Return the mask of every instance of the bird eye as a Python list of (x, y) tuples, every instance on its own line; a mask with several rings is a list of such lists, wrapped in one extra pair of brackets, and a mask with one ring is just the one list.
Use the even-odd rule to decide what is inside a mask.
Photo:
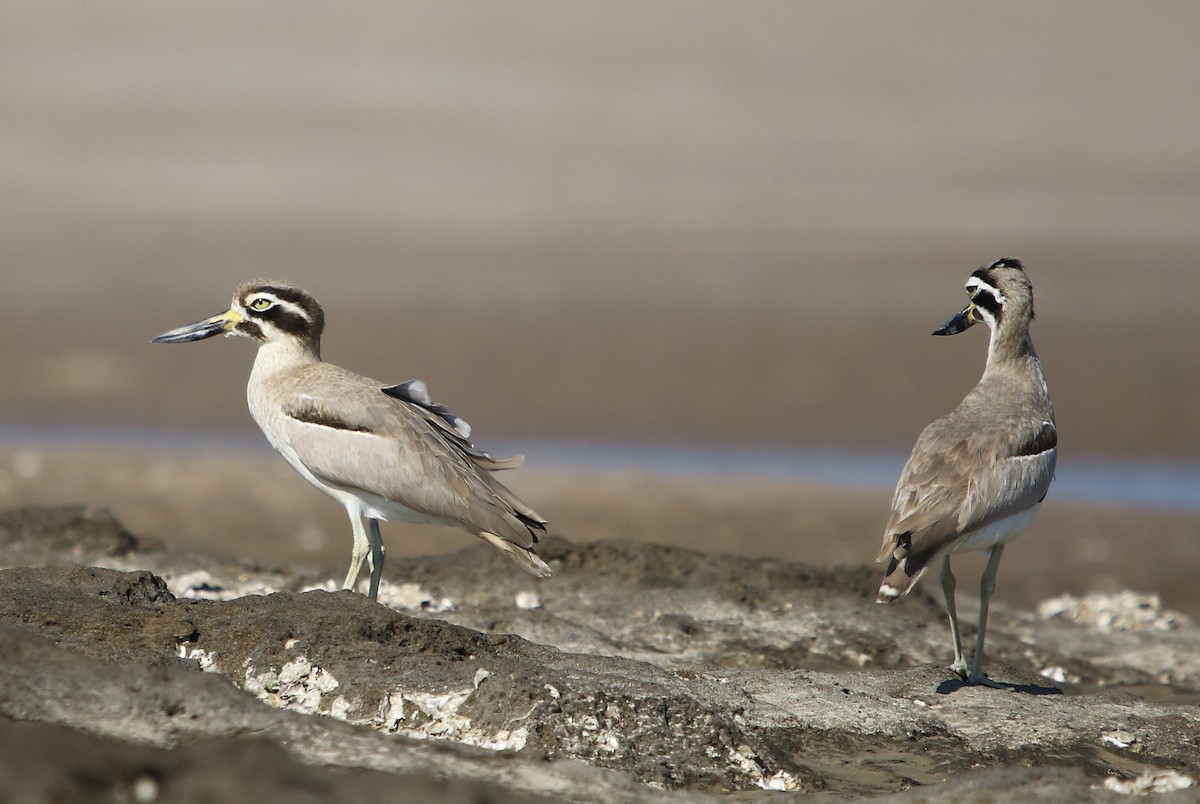
[(255, 311), (262, 312), (268, 309), (272, 306), (272, 302), (270, 299), (263, 297), (259, 297), (252, 301), (250, 305), (251, 309)]

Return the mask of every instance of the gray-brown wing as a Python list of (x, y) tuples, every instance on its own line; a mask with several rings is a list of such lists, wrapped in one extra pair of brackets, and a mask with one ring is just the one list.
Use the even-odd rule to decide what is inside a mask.
[(877, 560), (882, 561), (895, 554), (897, 558), (914, 552), (914, 539), (942, 540), (953, 535), (959, 511), (967, 495), (967, 479), (964, 475), (961, 456), (941, 447), (951, 440), (948, 422), (944, 419), (933, 422), (921, 433), (897, 484), (880, 554)]
[(423, 381), (415, 380), (380, 389), (384, 394), (402, 402), (412, 411), (421, 415), (425, 422), (435, 430), (452, 450), (463, 455), (479, 472), (491, 491), (501, 499), (513, 512), (530, 526), (543, 531), (547, 521), (500, 482), (491, 477), (490, 472), (512, 469), (521, 466), (524, 461), (524, 455), (517, 455), (507, 459), (498, 459), (478, 448), (470, 441), (471, 427), (466, 421), (452, 413), (446, 406), (433, 402)]
[(423, 381), (414, 380), (380, 389), (384, 394), (416, 407), (428, 424), (437, 428), (457, 450), (465, 454), (479, 467), (491, 471), (497, 471), (515, 468), (523, 464), (524, 457), (520, 455), (507, 459), (496, 459), (486, 452), (477, 448), (470, 442), (471, 428), (467, 422), (450, 411), (446, 406), (433, 402)]
[(490, 475), (492, 465), (507, 466), (474, 449), (449, 423), (444, 414), (384, 393), (382, 387), (348, 374), (330, 393), (320, 396), (299, 391), (285, 399), (283, 428), (296, 455), (313, 474), (335, 485), (364, 491), (395, 502), (429, 519), (455, 523), (475, 533), (489, 532), (527, 548), (537, 541), (531, 529), (543, 529), (545, 520)]
[(967, 533), (1003, 517), (1029, 508), (1044, 498), (1053, 477), (1056, 459), (1057, 436), (1053, 421), (1005, 421), (1003, 430), (967, 429), (949, 417), (934, 422), (922, 433), (897, 486), (879, 560), (934, 553), (960, 534)]
[(1001, 442), (1004, 446), (995, 456), (989, 471), (978, 473), (972, 483), (960, 517), (959, 532), (969, 532), (1003, 518), (1027, 510), (1042, 501), (1047, 494), (1055, 472), (1057, 453), (1057, 431), (1053, 421), (1024, 421)]

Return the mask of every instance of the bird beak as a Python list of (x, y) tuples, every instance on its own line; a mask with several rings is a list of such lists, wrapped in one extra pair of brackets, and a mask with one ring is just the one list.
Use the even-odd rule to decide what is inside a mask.
[(153, 338), (151, 342), (160, 343), (179, 343), (202, 340), (216, 335), (230, 332), (236, 324), (242, 320), (242, 316), (232, 308), (226, 312), (192, 324), (163, 333)]
[(976, 305), (972, 301), (963, 310), (946, 322), (931, 334), (938, 336), (954, 335), (962, 332), (968, 329), (975, 324), (978, 320), (975, 315)]

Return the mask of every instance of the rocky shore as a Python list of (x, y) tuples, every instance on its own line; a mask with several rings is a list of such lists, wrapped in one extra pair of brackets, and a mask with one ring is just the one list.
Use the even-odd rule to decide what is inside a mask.
[(1190, 800), (1200, 769), (1200, 636), (1186, 616), (1163, 610), (1151, 596), (1115, 595), (1050, 600), (1036, 612), (998, 606), (991, 615), (989, 670), (1003, 689), (966, 688), (948, 673), (948, 637), (940, 604), (924, 593), (887, 608), (874, 604), (874, 567), (819, 568), (628, 542), (576, 544), (551, 536), (541, 550), (556, 576), (542, 583), (514, 572), (484, 546), (434, 558), (401, 558), (391, 565), (378, 605), (306, 572), (145, 547), (107, 511), (85, 508), (25, 508), (0, 514), (0, 663), (0, 786), (12, 801), (428, 801), (545, 801), (771, 800), (787, 791), (812, 801), (859, 796), (901, 801), (961, 801), (965, 796), (1020, 795), (1034, 801), (1119, 801), (1138, 789), (1181, 790), (1160, 800)]

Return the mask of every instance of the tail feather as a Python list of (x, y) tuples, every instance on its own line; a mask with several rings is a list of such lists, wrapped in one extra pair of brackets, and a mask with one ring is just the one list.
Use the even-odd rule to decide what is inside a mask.
[(520, 567), (534, 576), (543, 578), (551, 576), (551, 570), (532, 548), (522, 547), (487, 531), (478, 534), (483, 538), (496, 547), (503, 551)]
[(530, 535), (535, 543), (538, 535), (533, 531), (545, 531), (546, 520), (505, 485), (489, 475), (485, 474), (483, 478), (491, 491), (501, 502), (511, 510), (513, 514), (525, 527), (530, 529)]
[(893, 556), (889, 562), (886, 572), (877, 594), (877, 603), (887, 603), (908, 593), (919, 580), (928, 568), (928, 556), (909, 556), (902, 558), (897, 558)]

